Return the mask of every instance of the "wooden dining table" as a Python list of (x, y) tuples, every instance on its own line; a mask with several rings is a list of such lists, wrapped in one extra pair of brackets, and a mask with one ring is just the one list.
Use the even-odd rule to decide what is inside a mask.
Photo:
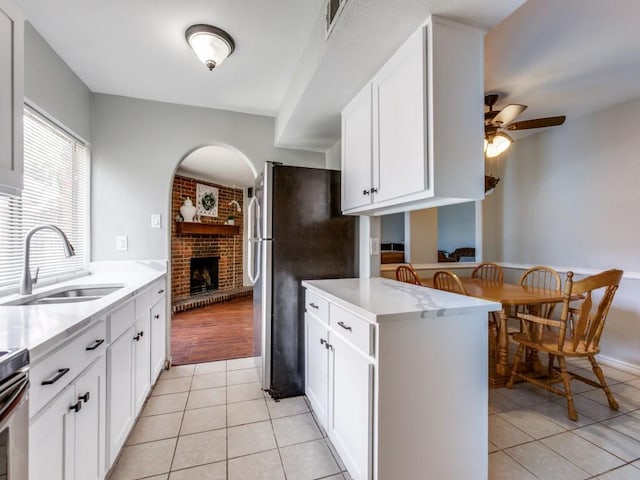
[[(511, 371), (511, 366), (509, 356), (508, 320), (515, 307), (529, 305), (533, 306), (551, 303), (559, 303), (563, 301), (563, 292), (559, 290), (554, 290), (529, 287), (517, 284), (491, 282), (475, 278), (459, 277), (463, 284), (469, 296), (480, 298), (501, 303), (502, 309), (499, 313), (499, 323), (497, 327), (497, 353), (495, 361), (490, 361), (489, 376), (489, 385), (494, 388), (502, 387), (507, 384)], [(433, 287), (432, 279), (421, 278), (422, 285)]]

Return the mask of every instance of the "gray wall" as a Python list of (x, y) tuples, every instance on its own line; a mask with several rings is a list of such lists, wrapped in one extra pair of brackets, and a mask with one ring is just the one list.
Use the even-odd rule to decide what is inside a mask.
[(637, 300), (640, 295), (640, 255), (637, 250), (640, 237), (640, 190), (638, 183), (640, 176), (640, 135), (636, 132), (640, 120), (640, 98), (574, 120), (569, 119), (565, 125), (517, 141), (505, 157), (501, 182), (496, 189), (498, 195), (490, 202), (499, 202), (498, 209), (502, 214), (498, 221), (501, 250), (495, 259), (517, 264), (541, 264), (576, 270), (589, 269), (596, 271), (614, 267), (625, 270), (625, 277), (617, 294), (601, 345), (603, 355), (640, 367), (640, 306)]
[(457, 248), (468, 247), (475, 247), (475, 202), (469, 202), (460, 204), (438, 207), (438, 250), (442, 250), (451, 252)]
[[(168, 226), (171, 219), (167, 218), (173, 173), (181, 160), (194, 149), (207, 145), (227, 145), (241, 152), (260, 170), (266, 160), (275, 160), (287, 164), (325, 168), (325, 155), (320, 153), (274, 148), (274, 118), (157, 102), (93, 93), (91, 106), (92, 138), (92, 260), (137, 259), (163, 259), (169, 257)], [(124, 252), (116, 251), (116, 235), (127, 235), (130, 249)], [(150, 217), (152, 213), (162, 213), (162, 229), (150, 229)]]
[(381, 243), (404, 243), (405, 217), (405, 213), (394, 214), (381, 216)]
[(73, 132), (87, 141), (91, 142), (90, 111), (91, 92), (87, 87), (45, 41), (29, 22), (25, 22), (25, 97)]

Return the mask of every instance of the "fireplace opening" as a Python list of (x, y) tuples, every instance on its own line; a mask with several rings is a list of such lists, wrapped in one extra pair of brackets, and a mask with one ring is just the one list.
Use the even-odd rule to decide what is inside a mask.
[(192, 295), (212, 291), (218, 289), (219, 261), (219, 257), (205, 257), (201, 258), (190, 258), (190, 294)]

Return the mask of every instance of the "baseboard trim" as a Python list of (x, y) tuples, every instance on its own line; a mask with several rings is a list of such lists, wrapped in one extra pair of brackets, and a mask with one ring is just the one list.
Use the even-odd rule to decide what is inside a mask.
[(599, 362), (603, 364), (626, 372), (640, 377), (640, 366), (628, 363), (620, 360), (605, 356), (600, 354), (597, 358)]

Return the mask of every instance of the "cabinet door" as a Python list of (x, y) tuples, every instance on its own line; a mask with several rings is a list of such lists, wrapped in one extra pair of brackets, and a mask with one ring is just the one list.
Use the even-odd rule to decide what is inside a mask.
[(374, 184), (376, 191), (374, 197), (375, 202), (387, 201), (422, 191), (427, 188), (427, 147), (426, 114), (427, 110), (426, 95), (426, 54), (424, 29), (420, 29), (398, 51), (380, 71), (373, 80), (374, 116), (378, 118), (374, 125), (373, 142), (378, 147), (374, 151)]
[(372, 109), (371, 86), (369, 83), (351, 102), (342, 113), (342, 209), (346, 210), (370, 204), (371, 198), (370, 190), (372, 186), (371, 166), (372, 162)]
[(305, 313), (305, 393), (308, 398), (321, 426), (326, 429), (327, 427), (328, 378), (329, 373), (328, 369), (329, 357), (328, 350), (326, 346), (328, 338), (328, 333), (326, 325), (317, 320), (314, 316)]
[(134, 409), (134, 416), (136, 416), (142, 407), (150, 390), (150, 347), (151, 343), (150, 320), (149, 310), (147, 310), (147, 315), (143, 314), (135, 323), (134, 344)]
[(162, 297), (160, 301), (153, 306), (151, 310), (150, 329), (151, 343), (150, 347), (151, 369), (151, 382), (155, 382), (164, 365), (166, 357), (166, 334), (167, 330), (166, 321), (166, 308), (165, 297)]
[(134, 422), (133, 405), (133, 343), (134, 329), (132, 325), (107, 348), (107, 461), (107, 469), (111, 467), (120, 449), (124, 443)]
[(369, 480), (371, 468), (372, 428), (373, 365), (362, 355), (338, 336), (330, 333), (329, 338), (331, 346), (329, 421), (328, 434), (351, 476), (355, 480)]
[(76, 401), (82, 401), (82, 407), (75, 416), (75, 441), (76, 479), (81, 480), (99, 480), (104, 478), (105, 468), (105, 428), (106, 414), (105, 410), (106, 362), (103, 355), (79, 376), (75, 383)]
[(74, 425), (76, 413), (69, 408), (76, 403), (75, 394), (75, 388), (73, 384), (66, 387), (59, 395), (40, 411), (38, 415), (31, 420), (29, 428), (29, 480), (74, 480)]
[(0, 192), (18, 194), (22, 188), (23, 156), (23, 29), (24, 22), (20, 10), (12, 0), (0, 0)]

